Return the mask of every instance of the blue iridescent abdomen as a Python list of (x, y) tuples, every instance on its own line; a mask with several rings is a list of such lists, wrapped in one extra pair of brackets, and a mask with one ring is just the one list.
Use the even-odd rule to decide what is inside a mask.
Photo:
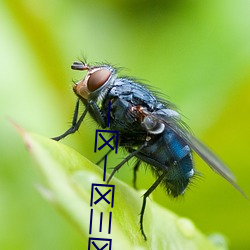
[(193, 163), (191, 151), (189, 146), (171, 130), (166, 128), (162, 134), (156, 135), (157, 139), (155, 140), (151, 140), (155, 143), (150, 144), (141, 151), (137, 156), (138, 158), (151, 165), (155, 175), (160, 176), (163, 172), (167, 171), (166, 175), (162, 183), (166, 189), (169, 194), (175, 197), (183, 193), (190, 181), (190, 179), (194, 174)]

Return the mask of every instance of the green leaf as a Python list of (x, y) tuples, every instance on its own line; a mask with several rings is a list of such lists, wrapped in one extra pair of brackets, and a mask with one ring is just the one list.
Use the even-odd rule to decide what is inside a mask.
[[(143, 191), (137, 191), (114, 177), (110, 184), (115, 185), (114, 206), (113, 208), (102, 200), (96, 206), (90, 207), (91, 187), (92, 183), (103, 184), (103, 171), (99, 167), (92, 163), (74, 150), (60, 143), (41, 136), (26, 132), (19, 128), (25, 143), (30, 153), (35, 160), (43, 176), (46, 187), (43, 184), (38, 186), (39, 190), (47, 200), (53, 204), (80, 232), (86, 240), (86, 250), (89, 237), (112, 238), (112, 249), (209, 249), (226, 249), (225, 243), (215, 244), (210, 241), (205, 235), (203, 235), (189, 219), (182, 218), (155, 203), (152, 199), (148, 199), (144, 219), (144, 227), (148, 240), (144, 241), (139, 228), (139, 216), (142, 200)], [(93, 207), (93, 212), (92, 235), (89, 234), (90, 216), (90, 211)], [(110, 210), (112, 213), (111, 234), (108, 234), (108, 221)], [(100, 212), (103, 212), (103, 219), (102, 232), (99, 232), (99, 224)]]

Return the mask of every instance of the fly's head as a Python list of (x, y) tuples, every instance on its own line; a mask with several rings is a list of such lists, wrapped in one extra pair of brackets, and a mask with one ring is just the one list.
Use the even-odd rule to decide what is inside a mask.
[(72, 69), (77, 70), (84, 70), (88, 71), (86, 75), (83, 79), (76, 83), (73, 89), (76, 95), (86, 100), (92, 99), (98, 97), (105, 87), (112, 83), (116, 75), (115, 69), (109, 65), (91, 66), (85, 63), (81, 62), (74, 62), (71, 67)]

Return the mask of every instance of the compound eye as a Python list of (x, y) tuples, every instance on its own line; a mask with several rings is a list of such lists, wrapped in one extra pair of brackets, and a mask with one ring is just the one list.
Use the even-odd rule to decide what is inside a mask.
[(96, 90), (102, 86), (108, 79), (110, 76), (111, 72), (107, 69), (103, 68), (103, 69), (98, 70), (94, 72), (91, 74), (90, 75), (88, 80), (87, 85), (89, 91), (92, 92)]

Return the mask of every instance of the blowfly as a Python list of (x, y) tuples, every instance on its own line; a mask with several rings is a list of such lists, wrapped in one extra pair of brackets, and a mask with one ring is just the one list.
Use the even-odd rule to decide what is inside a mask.
[[(128, 77), (119, 77), (115, 68), (108, 64), (90, 66), (86, 62), (74, 62), (71, 68), (74, 70), (82, 70), (87, 72), (86, 76), (74, 85), (73, 90), (78, 98), (76, 104), (71, 127), (63, 134), (53, 139), (58, 141), (70, 134), (76, 132), (79, 128), (87, 113), (89, 113), (96, 123), (104, 129), (107, 128), (107, 121), (110, 101), (110, 106), (109, 129), (119, 131), (119, 146), (125, 148), (128, 153), (127, 157), (119, 164), (114, 168), (108, 179), (108, 183), (114, 174), (131, 158), (136, 158), (136, 162), (134, 168), (134, 186), (136, 178), (136, 172), (141, 164), (145, 163), (150, 166), (156, 177), (156, 181), (152, 185), (144, 194), (140, 216), (140, 229), (145, 240), (146, 236), (143, 227), (143, 219), (147, 198), (155, 189), (161, 183), (171, 197), (176, 197), (183, 194), (189, 184), (195, 173), (192, 155), (192, 151), (196, 152), (211, 168), (234, 186), (239, 191), (244, 195), (244, 193), (236, 183), (234, 175), (232, 173), (220, 159), (190, 133), (173, 104), (158, 97), (153, 91), (149, 90), (148, 86)], [(79, 109), (80, 101), (85, 107), (84, 111), (79, 117)]]

